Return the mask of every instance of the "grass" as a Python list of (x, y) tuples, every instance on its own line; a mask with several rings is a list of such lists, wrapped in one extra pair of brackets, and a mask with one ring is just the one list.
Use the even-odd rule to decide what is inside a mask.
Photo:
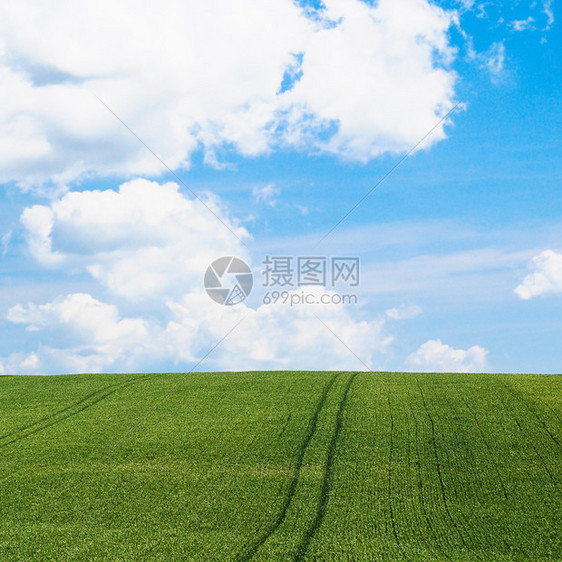
[(65, 560), (483, 560), (562, 560), (562, 506), (560, 492), (562, 476), (562, 377), (532, 375), (370, 374), (364, 373), (258, 372), (133, 375), (83, 375), (56, 377), (0, 377), (0, 561)]

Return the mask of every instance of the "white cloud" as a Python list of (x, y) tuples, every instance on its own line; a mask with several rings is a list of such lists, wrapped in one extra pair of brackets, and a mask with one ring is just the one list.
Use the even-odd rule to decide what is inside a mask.
[(28, 355), (25, 358), (20, 364), (20, 367), (25, 371), (30, 371), (28, 370), (34, 371), (38, 369), (40, 364), (39, 358), (35, 352), (33, 352)]
[[(280, 303), (260, 306), (255, 310), (243, 304), (229, 308), (216, 304), (201, 290), (184, 295), (180, 302), (168, 302), (169, 319), (161, 323), (140, 318), (122, 318), (114, 305), (101, 302), (88, 294), (71, 294), (42, 305), (16, 305), (9, 310), (8, 319), (42, 335), (41, 345), (24, 359), (7, 358), (10, 372), (36, 371), (39, 366), (46, 372), (87, 372), (148, 370), (149, 366), (165, 364), (181, 368), (190, 368), (200, 359), (240, 321), (240, 325), (222, 342), (202, 364), (203, 369), (354, 369), (365, 370), (364, 366), (316, 317), (320, 318), (365, 362), (374, 368), (381, 365), (393, 341), (387, 324), (405, 317), (390, 311), (370, 320), (355, 318), (350, 307), (335, 305), (303, 305), (292, 307)], [(309, 291), (319, 297), (328, 292), (316, 286)]]
[(58, 265), (64, 260), (61, 254), (52, 251), (52, 243), (51, 236), (54, 220), (54, 212), (48, 207), (36, 205), (25, 209), (20, 218), (21, 222), (25, 228), (28, 247), (32, 255), (40, 262), (44, 265)]
[(531, 271), (515, 289), (515, 293), (523, 300), (528, 300), (536, 296), (562, 292), (562, 254), (550, 250), (546, 250), (533, 258), (530, 264)]
[(512, 28), (516, 31), (521, 31), (534, 28), (533, 24), (535, 20), (532, 16), (530, 16), (524, 20), (516, 20), (512, 22)]
[(12, 231), (10, 230), (6, 232), (5, 232), (0, 239), (0, 244), (2, 248), (1, 254), (4, 256), (7, 254), (12, 237)]
[(48, 304), (36, 306), (32, 302), (25, 306), (17, 305), (9, 309), (7, 318), (10, 322), (28, 325), (30, 329), (39, 329), (50, 325), (55, 320), (66, 326), (73, 336), (94, 342), (114, 345), (120, 338), (132, 336), (140, 339), (146, 333), (142, 320), (118, 320), (117, 308), (112, 305), (101, 303), (88, 294), (77, 293), (60, 298)]
[(454, 348), (442, 343), (440, 339), (435, 340), (430, 340), (420, 346), (418, 350), (407, 357), (406, 364), (411, 368), (418, 371), (443, 372), (482, 372), (488, 369), (486, 358), (488, 351), (482, 347), (475, 345), (466, 350)]
[[(101, 0), (76, 3), (59, 0), (45, 4), (24, 0), (0, 4), (0, 182), (15, 180), (28, 187), (50, 180), (60, 186), (86, 174), (151, 175), (162, 171), (162, 166), (90, 92), (98, 94), (171, 168), (188, 167), (193, 150), (204, 146), (206, 161), (214, 163), (226, 147), (248, 156), (263, 154), (280, 146), (332, 153), (364, 162), (386, 151), (404, 151), (421, 138), (454, 103), (455, 73), (448, 67), (455, 54), (447, 34), (456, 17), (426, 0), (381, 0), (374, 5), (358, 0), (326, 0), (324, 11), (304, 10), (290, 0), (195, 1), (165, 0), (156, 4)], [(443, 123), (426, 143), (426, 147), (445, 137)], [(281, 88), (286, 72), (291, 76), (287, 88)]]
[[(391, 323), (418, 315), (418, 307), (397, 307), (370, 319), (362, 318), (360, 307), (337, 305), (304, 305), (291, 307), (280, 303), (251, 308), (244, 303), (233, 307), (217, 306), (202, 289), (203, 275), (209, 263), (219, 256), (233, 254), (250, 261), (243, 246), (204, 206), (183, 195), (175, 183), (160, 184), (137, 178), (121, 185), (118, 190), (68, 192), (47, 205), (36, 205), (25, 210), (21, 219), (27, 233), (29, 250), (41, 264), (71, 272), (87, 271), (104, 286), (118, 303), (125, 303), (129, 315), (123, 318), (116, 305), (103, 302), (87, 293), (70, 294), (41, 305), (32, 303), (11, 306), (8, 321), (25, 327), (39, 344), (25, 356), (10, 357), (5, 362), (11, 372), (82, 372), (146, 370), (164, 364), (171, 369), (188, 368), (199, 359), (240, 319), (245, 320), (205, 363), (206, 368), (229, 369), (272, 368), (361, 369), (363, 365), (315, 318), (316, 313), (369, 365), (380, 367), (393, 338), (387, 328)], [(234, 220), (229, 218), (217, 199), (209, 197), (208, 202), (219, 217), (242, 238), (249, 236)], [(308, 291), (318, 297), (331, 292), (311, 286)]]
[(253, 187), (252, 193), (257, 203), (264, 203), (272, 207), (276, 205), (277, 201), (276, 197), (280, 194), (280, 190), (276, 188), (274, 184), (268, 184), (262, 187)]
[(505, 70), (505, 47), (503, 43), (493, 43), (489, 50), (484, 55), (485, 61), (485, 65), (494, 80), (504, 75)]
[(415, 305), (405, 306), (393, 308), (386, 311), (386, 316), (390, 319), (395, 320), (410, 319), (415, 317), (421, 314), (422, 312), (421, 308)]
[[(176, 317), (166, 327), (167, 336), (186, 360), (192, 359), (219, 339), (238, 321), (244, 319), (240, 325), (210, 359), (224, 369), (249, 369), (258, 368), (281, 369), (365, 369), (361, 363), (316, 317), (320, 318), (366, 363), (374, 366), (380, 362), (394, 339), (385, 330), (389, 319), (385, 314), (371, 320), (361, 320), (356, 318), (350, 307), (339, 305), (301, 305), (293, 307), (280, 303), (259, 306), (255, 311), (243, 304), (235, 307), (222, 307), (213, 303), (203, 292), (196, 292), (185, 296), (181, 303), (170, 303), (170, 308)], [(318, 287), (310, 287), (309, 292), (318, 296), (331, 292)], [(194, 343), (200, 348), (197, 352), (193, 350)]]
[(7, 317), (12, 323), (25, 325), (29, 331), (47, 331), (52, 344), (43, 343), (36, 352), (30, 354), (17, 366), (23, 371), (36, 370), (40, 363), (47, 369), (65, 372), (98, 372), (118, 365), (126, 369), (139, 364), (139, 358), (144, 357), (151, 352), (157, 355), (157, 348), (154, 344), (153, 328), (142, 318), (121, 318), (117, 309), (114, 305), (103, 303), (88, 294), (77, 293), (60, 297), (49, 303), (41, 305), (30, 303), (26, 305), (17, 305), (9, 309)]
[(63, 267), (67, 270), (86, 270), (113, 293), (131, 300), (181, 296), (195, 286), (200, 286), (205, 269), (211, 261), (223, 255), (238, 255), (245, 258), (244, 247), (229, 229), (242, 239), (250, 237), (245, 229), (229, 218), (218, 198), (208, 195), (205, 202), (221, 220), (223, 224), (200, 202), (183, 195), (176, 183), (159, 184), (142, 179), (135, 179), (120, 186), (118, 190), (69, 192), (47, 206), (36, 205), (23, 211), (21, 220), (26, 230), (29, 249), (38, 261), (45, 265)]
[[(353, 159), (366, 161), (385, 151), (402, 151), (409, 148), (436, 124), (438, 112), (442, 114), (451, 107), (455, 75), (436, 63), (436, 58), (446, 65), (455, 53), (448, 43), (447, 32), (454, 20), (454, 14), (445, 12), (431, 3), (414, 0), (381, 0), (374, 8), (363, 2), (344, 0), (326, 1), (326, 18), (339, 24), (316, 32), (309, 37), (302, 64), (302, 77), (284, 97), (292, 104), (287, 110), (288, 142), (298, 145), (309, 145)], [(336, 133), (322, 142), (317, 140), (316, 133), (337, 127)], [(444, 130), (440, 127), (427, 145), (444, 137)], [(428, 113), (427, 107), (435, 108)]]
[(466, 34), (467, 46), (467, 52), (468, 58), (489, 74), (491, 81), (496, 84), (508, 76), (506, 68), (506, 51), (504, 43), (500, 41), (492, 43), (486, 51), (479, 51), (475, 50), (474, 45), (473, 38)]
[(554, 16), (552, 5), (552, 0), (543, 0), (543, 11), (547, 18), (547, 24), (545, 28), (547, 30), (549, 29), (554, 22), (555, 21)]
[[(170, 370), (189, 368), (208, 352), (239, 319), (244, 321), (204, 363), (204, 368), (215, 369), (289, 368), (328, 369), (362, 369), (362, 364), (316, 318), (315, 313), (367, 363), (375, 368), (382, 366), (393, 340), (389, 325), (413, 317), (421, 311), (415, 306), (396, 307), (369, 319), (362, 316), (360, 307), (337, 305), (312, 305), (290, 306), (279, 303), (252, 308), (243, 303), (234, 307), (219, 306), (202, 289), (204, 271), (212, 260), (223, 255), (238, 255), (251, 262), (240, 242), (201, 204), (183, 195), (175, 183), (160, 184), (137, 178), (121, 185), (118, 190), (69, 192), (46, 205), (34, 205), (21, 214), (30, 250), (39, 262), (49, 267), (61, 267), (68, 272), (88, 271), (129, 314), (122, 316), (116, 304), (106, 303), (86, 293), (69, 294), (42, 305), (31, 303), (12, 306), (8, 314), (9, 321), (26, 327), (37, 346), (22, 356), (13, 356), (4, 361), (12, 372), (84, 372), (149, 370), (167, 365)], [(217, 199), (209, 197), (208, 201), (217, 215), (243, 239), (249, 235), (229, 217)], [(331, 292), (311, 286), (308, 291), (318, 297)]]
[(0, 364), (0, 375), (10, 375), (17, 374), (38, 375), (43, 373), (41, 371), (43, 367), (39, 356), (34, 351), (28, 354), (17, 352), (4, 359)]

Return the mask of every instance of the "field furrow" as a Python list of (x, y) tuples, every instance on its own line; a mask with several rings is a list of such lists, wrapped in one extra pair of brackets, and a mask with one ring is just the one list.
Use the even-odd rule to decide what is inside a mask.
[(467, 543), (464, 534), (461, 533), (460, 526), (453, 517), (450, 509), (444, 482), (439, 453), (438, 454), (437, 441), (435, 431), (435, 424), (426, 403), (425, 397), (421, 385), (417, 380), (418, 387), (426, 414), (430, 424), (431, 429), (432, 445), (434, 456), (437, 477), (439, 485), (440, 495), (445, 512), (454, 530), (462, 543), (463, 547), (467, 548)]

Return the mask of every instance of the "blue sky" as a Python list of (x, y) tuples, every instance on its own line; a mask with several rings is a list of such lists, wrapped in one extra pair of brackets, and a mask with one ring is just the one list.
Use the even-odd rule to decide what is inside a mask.
[[(91, 27), (107, 40), (107, 50), (93, 56), (78, 13), (60, 17), (61, 5), (43, 19), (32, 4), (6, 9), (0, 31), (0, 90), (5, 101), (0, 120), (1, 235), (0, 366), (4, 373), (188, 370), (240, 320), (239, 327), (197, 369), (364, 368), (315, 317), (320, 316), (372, 369), (458, 371), (559, 372), (562, 299), (561, 43), (556, 2), (429, 2), (418, 0), (371, 3), (349, 0), (312, 4), (308, 13), (287, 0), (264, 6), (228, 7), (217, 0), (205, 14), (193, 3), (169, 4), (177, 17), (146, 39), (154, 13), (137, 14), (128, 29), (109, 30), (93, 5), (86, 10)], [(356, 306), (267, 306), (262, 302), (261, 263), (266, 255), (360, 256), (361, 278)], [(240, 255), (255, 272), (255, 289), (245, 303), (226, 308), (209, 301), (201, 282), (208, 262), (222, 255)], [(319, 240), (458, 101), (460, 105), (418, 151), (411, 155), (324, 241)], [(158, 160), (91, 94), (96, 93), (245, 241), (242, 245)], [(47, 38), (67, 34), (46, 47), (35, 35), (39, 24)], [(130, 36), (131, 51), (117, 52), (121, 35)], [(184, 44), (191, 24), (206, 31)], [(113, 10), (116, 19), (131, 8), (125, 1)]]

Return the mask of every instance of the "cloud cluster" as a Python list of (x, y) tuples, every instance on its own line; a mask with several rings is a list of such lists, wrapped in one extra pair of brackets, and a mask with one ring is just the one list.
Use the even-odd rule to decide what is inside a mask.
[[(375, 368), (379, 365), (393, 340), (387, 329), (387, 324), (400, 318), (393, 311), (371, 320), (357, 320), (347, 307), (332, 305), (301, 305), (293, 308), (282, 304), (262, 305), (254, 309), (243, 304), (232, 307), (217, 306), (203, 291), (194, 290), (178, 302), (168, 302), (169, 319), (162, 323), (141, 318), (121, 318), (116, 306), (101, 302), (88, 294), (72, 294), (41, 305), (29, 304), (12, 306), (7, 315), (12, 323), (24, 325), (29, 330), (41, 332), (42, 343), (36, 351), (26, 357), (11, 357), (6, 364), (17, 372), (61, 372), (146, 371), (152, 365), (166, 365), (171, 369), (191, 368), (224, 338), (205, 361), (204, 368), (237, 370), (260, 369), (365, 369), (362, 361)], [(337, 340), (330, 330), (336, 333), (346, 345)], [(315, 292), (319, 295), (325, 290), (316, 288)], [(347, 344), (361, 360), (356, 359)]]
[[(0, 183), (14, 180), (27, 187), (49, 182), (61, 185), (89, 174), (152, 175), (162, 172), (162, 166), (92, 94), (99, 96), (130, 128), (173, 169), (189, 166), (191, 153), (202, 148), (207, 162), (215, 165), (225, 149), (249, 157), (283, 147), (329, 153), (364, 162), (386, 151), (405, 151), (423, 136), (453, 104), (456, 76), (449, 66), (455, 55), (447, 34), (456, 17), (427, 0), (382, 0), (373, 4), (357, 0), (326, 0), (322, 8), (314, 9), (290, 0), (189, 1), (171, 0), (140, 4), (132, 0), (40, 3), (24, 0), (0, 5)], [(429, 145), (445, 137), (442, 123), (425, 144)]]
[(238, 255), (246, 258), (246, 251), (240, 240), (249, 239), (248, 232), (229, 216), (220, 200), (208, 193), (205, 203), (186, 197), (175, 182), (160, 184), (143, 179), (134, 179), (119, 186), (118, 190), (100, 190), (69, 192), (47, 205), (36, 205), (26, 209), (20, 218), (25, 228), (29, 250), (41, 264), (70, 270), (86, 270), (105, 287), (113, 293), (129, 300), (176, 298), (184, 294), (190, 287), (199, 286), (205, 270), (210, 262), (223, 255)]
[[(362, 319), (347, 306), (337, 305), (300, 305), (292, 307), (279, 303), (260, 306), (255, 310), (244, 305), (229, 308), (217, 306), (203, 293), (195, 292), (186, 296), (181, 302), (170, 305), (174, 318), (165, 329), (174, 349), (183, 350), (183, 358), (189, 360), (221, 338), (232, 325), (241, 322), (214, 355), (221, 367), (227, 369), (254, 368), (287, 369), (365, 369), (362, 363), (330, 331), (334, 332), (364, 361), (372, 366), (379, 365), (393, 340), (387, 329), (390, 319), (384, 314), (369, 320)], [(319, 296), (329, 292), (322, 288), (312, 286), (309, 291)], [(196, 335), (196, 343), (194, 354), (193, 339)]]
[[(21, 216), (30, 252), (41, 265), (69, 272), (88, 272), (103, 286), (106, 296), (103, 300), (88, 293), (65, 294), (43, 304), (18, 304), (9, 309), (7, 320), (28, 330), (38, 343), (32, 357), (16, 355), (4, 361), (4, 369), (17, 372), (69, 372), (130, 371), (168, 368), (174, 370), (191, 368), (235, 325), (240, 324), (204, 363), (206, 369), (363, 369), (364, 365), (330, 331), (335, 332), (365, 363), (379, 369), (393, 340), (391, 325), (421, 313), (416, 306), (394, 308), (366, 320), (360, 307), (331, 304), (290, 306), (281, 302), (250, 307), (246, 302), (233, 307), (217, 305), (202, 289), (204, 273), (210, 263), (222, 255), (238, 255), (251, 263), (251, 256), (230, 229), (243, 239), (250, 235), (229, 217), (220, 200), (209, 196), (206, 201), (217, 217), (200, 203), (184, 194), (176, 184), (136, 179), (124, 183), (115, 189), (67, 192), (46, 205), (36, 205), (25, 209)], [(306, 289), (316, 303), (330, 291), (312, 286)]]
[(407, 366), (417, 371), (436, 372), (459, 372), (463, 373), (472, 372), (482, 372), (487, 370), (487, 350), (480, 346), (475, 345), (465, 350), (461, 349), (456, 349), (448, 345), (442, 343), (441, 339), (430, 340), (421, 345), (417, 351), (409, 355), (406, 360)]
[(562, 292), (562, 254), (547, 249), (532, 259), (530, 266), (531, 271), (515, 289), (515, 293), (523, 300), (529, 300), (533, 297)]
[(42, 342), (38, 349), (19, 364), (19, 370), (25, 372), (57, 371), (68, 372), (98, 372), (117, 367), (121, 370), (133, 370), (140, 367), (140, 363), (152, 354), (158, 354), (158, 349), (152, 337), (152, 329), (148, 322), (140, 318), (120, 318), (117, 306), (100, 302), (88, 294), (77, 293), (60, 297), (49, 303), (38, 305), (31, 303), (13, 306), (8, 312), (8, 320), (16, 324), (22, 324), (32, 331), (42, 331)]

